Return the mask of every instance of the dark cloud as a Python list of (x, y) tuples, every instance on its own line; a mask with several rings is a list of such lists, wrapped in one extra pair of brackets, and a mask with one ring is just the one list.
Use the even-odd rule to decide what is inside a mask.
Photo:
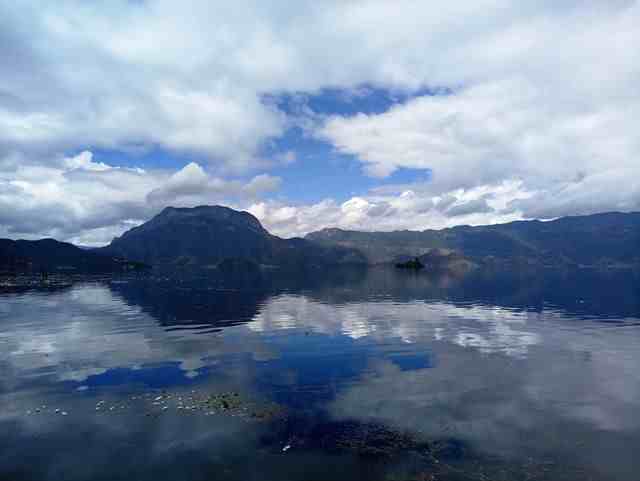
[(481, 214), (493, 212), (493, 210), (484, 197), (480, 199), (472, 200), (467, 202), (461, 203), (456, 204), (450, 207), (445, 211), (447, 216), (454, 217), (480, 213)]

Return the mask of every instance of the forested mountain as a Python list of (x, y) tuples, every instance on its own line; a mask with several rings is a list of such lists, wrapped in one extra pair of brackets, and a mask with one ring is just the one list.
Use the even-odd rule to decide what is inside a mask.
[(53, 239), (44, 239), (32, 241), (26, 240), (20, 240), (0, 239), (0, 273), (10, 274), (25, 273), (43, 274), (48, 273), (95, 273), (116, 272), (144, 268), (140, 263), (130, 262), (123, 259), (80, 248), (70, 243), (60, 242)]
[(487, 226), (461, 226), (440, 230), (377, 232), (350, 231), (333, 228), (310, 233), (304, 238), (284, 239), (270, 234), (253, 215), (220, 206), (202, 206), (193, 208), (167, 208), (147, 222), (126, 232), (103, 248), (88, 250), (51, 239), (33, 241), (0, 239), (0, 272), (112, 272), (141, 268), (145, 265), (173, 268), (218, 268), (220, 273), (249, 270), (258, 266), (286, 268), (313, 267), (341, 264), (376, 264), (400, 262), (417, 257), (428, 269), (465, 269), (473, 265), (500, 264), (546, 266), (590, 266), (605, 267), (640, 266), (640, 213), (610, 213), (562, 218), (549, 222), (523, 221)]
[(322, 245), (301, 238), (283, 239), (269, 233), (252, 214), (220, 206), (201, 206), (192, 208), (178, 208), (168, 207), (149, 221), (126, 232), (100, 251), (153, 265), (174, 266), (213, 266), (226, 259), (243, 259), (266, 265), (286, 266), (317, 265), (341, 263), (365, 263), (365, 259), (356, 249)]
[(564, 264), (587, 265), (603, 265), (640, 264), (640, 213), (604, 213), (596, 215), (568, 217), (546, 222), (534, 220), (484, 226), (460, 226), (439, 230), (379, 232), (350, 231), (332, 228), (307, 234), (306, 239), (325, 245), (355, 248), (364, 254), (369, 263), (384, 263), (408, 256), (422, 256), (437, 248), (442, 255), (450, 251), (477, 262), (496, 261), (516, 261), (552, 265)]

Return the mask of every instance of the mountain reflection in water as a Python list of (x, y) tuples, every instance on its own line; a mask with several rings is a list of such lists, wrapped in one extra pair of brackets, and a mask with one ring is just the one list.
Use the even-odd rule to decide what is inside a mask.
[[(67, 288), (0, 293), (0, 479), (459, 479), (637, 480), (636, 453), (640, 446), (640, 284), (637, 273), (625, 272), (472, 273), (466, 276), (434, 276), (379, 268), (242, 280), (223, 285), (202, 279), (138, 278), (79, 282)], [(213, 413), (208, 395), (225, 392), (238, 403)], [(278, 416), (262, 415), (276, 405)]]

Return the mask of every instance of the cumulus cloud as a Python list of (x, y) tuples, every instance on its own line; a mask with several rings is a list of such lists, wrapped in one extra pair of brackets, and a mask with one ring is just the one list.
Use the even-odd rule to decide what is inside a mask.
[(640, 143), (634, 127), (640, 117), (640, 97), (633, 93), (633, 80), (640, 70), (639, 57), (628, 46), (640, 40), (637, 29), (633, 26), (640, 16), (640, 9), (635, 2), (593, 3), (581, 4), (570, 2), (562, 5), (540, 4), (526, 17), (518, 15), (509, 4), (504, 12), (512, 21), (511, 25), (502, 24), (503, 17), (497, 14), (483, 29), (472, 23), (458, 30), (459, 38), (454, 40), (443, 32), (453, 19), (443, 25), (443, 30), (426, 30), (425, 39), (443, 41), (444, 49), (436, 49), (437, 42), (425, 45), (424, 55), (432, 67), (430, 82), (454, 87), (435, 95), (423, 95), (378, 114), (329, 117), (314, 130), (317, 136), (330, 142), (341, 152), (356, 157), (370, 176), (385, 177), (400, 168), (428, 169), (432, 175), (429, 190), (436, 195), (457, 188), (471, 189), (511, 180), (521, 180), (523, 192), (535, 193), (530, 200), (513, 203), (512, 208), (527, 218), (591, 213), (606, 210), (634, 210), (640, 207), (638, 183), (633, 181), (640, 173)]
[(521, 213), (512, 207), (514, 202), (528, 198), (533, 194), (522, 191), (522, 182), (515, 181), (469, 189), (458, 189), (436, 196), (424, 190), (424, 185), (417, 184), (411, 188), (407, 185), (399, 186), (404, 190), (396, 191), (391, 185), (379, 191), (374, 190), (363, 196), (353, 197), (341, 203), (329, 198), (314, 204), (292, 205), (277, 201), (265, 200), (251, 204), (247, 209), (262, 221), (267, 228), (281, 236), (302, 236), (310, 232), (329, 227), (335, 227), (351, 230), (378, 230), (387, 231), (403, 229), (418, 230), (443, 228), (461, 224), (478, 225), (513, 221), (521, 218)]
[(76, 169), (95, 171), (102, 171), (109, 170), (110, 166), (104, 163), (100, 162), (93, 162), (93, 153), (89, 151), (84, 151), (79, 154), (75, 156), (68, 158), (64, 158), (64, 166), (71, 170)]
[(372, 0), (317, 2), (301, 1), (267, 7), (260, 2), (242, 1), (220, 9), (205, 1), (192, 0), (187, 8), (169, 1), (129, 2), (122, 0), (97, 8), (73, 0), (47, 5), (29, 1), (19, 8), (3, 8), (3, 30), (10, 60), (2, 63), (4, 101), (0, 120), (5, 142), (78, 143), (78, 139), (117, 147), (141, 143), (155, 143), (177, 149), (197, 150), (240, 166), (249, 160), (261, 140), (281, 133), (285, 119), (259, 99), (264, 93), (287, 91), (312, 91), (329, 86), (355, 89), (364, 83), (411, 90), (427, 85), (450, 87), (491, 84), (500, 90), (497, 105), (507, 105), (502, 96), (528, 95), (499, 82), (517, 75), (544, 89), (550, 101), (560, 100), (568, 90), (598, 98), (630, 98), (638, 65), (634, 45), (638, 7), (634, 1), (539, 3), (531, 6), (509, 1), (452, 2), (436, 6), (412, 0), (391, 3)]
[(546, 88), (526, 81), (508, 81), (475, 86), (450, 95), (438, 96), (423, 96), (378, 115), (335, 116), (328, 119), (318, 132), (321, 137), (328, 139), (340, 150), (361, 160), (370, 175), (384, 177), (401, 167), (427, 169), (431, 171), (429, 190), (435, 194), (457, 188), (471, 188), (496, 184), (504, 180), (521, 180), (524, 191), (535, 192), (535, 200), (514, 204), (527, 217), (545, 217), (612, 210), (632, 210), (638, 208), (640, 200), (637, 182), (632, 181), (640, 174), (640, 145), (634, 132), (634, 119), (640, 118), (640, 100), (624, 105), (601, 104), (568, 106), (559, 99), (550, 98)]
[(278, 190), (282, 179), (266, 174), (256, 176), (246, 183), (236, 180), (230, 181), (209, 176), (201, 166), (196, 163), (191, 163), (169, 177), (164, 184), (150, 192), (146, 197), (148, 202), (155, 206), (161, 207), (169, 204), (183, 206), (190, 206), (227, 200), (234, 197), (238, 198), (254, 198), (263, 193)]
[(0, 173), (0, 234), (28, 238), (49, 236), (90, 245), (104, 244), (123, 231), (149, 218), (167, 205), (182, 206), (234, 202), (246, 202), (279, 187), (280, 179), (266, 174), (259, 175), (247, 181), (218, 179), (210, 175), (198, 163), (191, 163), (176, 172), (117, 167), (94, 161), (92, 152), (86, 151), (72, 157), (58, 159), (48, 167), (23, 161), (12, 170)]
[[(363, 192), (343, 203), (330, 198), (304, 207), (292, 201), (236, 203), (263, 212), (265, 221), (282, 233), (292, 234), (329, 224), (377, 229), (437, 227), (456, 222), (482, 222), (639, 208), (640, 138), (634, 130), (640, 118), (640, 98), (637, 93), (640, 7), (634, 0), (544, 2), (526, 3), (503, 0), (451, 1), (434, 5), (420, 0), (377, 1), (284, 2), (274, 5), (244, 0), (220, 8), (206, 0), (191, 0), (187, 6), (170, 1), (138, 2), (119, 0), (98, 6), (66, 0), (46, 4), (30, 1), (0, 7), (0, 174), (2, 207), (13, 206), (0, 222), (5, 233), (36, 232), (37, 212), (45, 225), (38, 231), (63, 235), (120, 225), (132, 216), (146, 217), (150, 205), (174, 199), (184, 202), (249, 197), (277, 188), (278, 178), (258, 175), (244, 185), (223, 176), (254, 175), (276, 164), (285, 167), (297, 161), (297, 153), (289, 149), (266, 158), (263, 148), (295, 124), (362, 163), (366, 175), (383, 178), (400, 168), (428, 169), (431, 178), (426, 186), (409, 186), (395, 193)], [(403, 93), (404, 101), (379, 114), (322, 117), (303, 104), (293, 116), (265, 99), (282, 94), (312, 94), (326, 88), (339, 90), (355, 103), (371, 88)], [(116, 169), (87, 155), (73, 158), (69, 153), (99, 148), (128, 153), (154, 148), (198, 159), (201, 172), (191, 165), (185, 172), (138, 172)], [(99, 197), (109, 200), (104, 221), (85, 222)], [(506, 185), (520, 185), (509, 201), (499, 190)], [(496, 189), (494, 201), (478, 200), (477, 192)], [(456, 197), (447, 212), (442, 201)], [(459, 198), (471, 192), (477, 199)]]
[(0, 103), (0, 142), (6, 147), (39, 152), (93, 146), (123, 150), (156, 145), (175, 151), (198, 153), (211, 162), (236, 171), (254, 167), (256, 150), (264, 139), (282, 133), (283, 116), (262, 103), (255, 87), (245, 82), (237, 82), (229, 68), (216, 69), (216, 59), (225, 58), (224, 46), (213, 38), (201, 38), (205, 32), (223, 32), (210, 28), (211, 15), (198, 18), (198, 8), (184, 9), (194, 14), (182, 14), (169, 5), (123, 2), (97, 11), (77, 2), (62, 2), (54, 8), (27, 3), (20, 9), (2, 9), (3, 27), (19, 67), (17, 71), (13, 62), (1, 62), (0, 67), (5, 82), (0, 91), (7, 94), (7, 101)]
[(560, 183), (539, 191), (529, 198), (517, 200), (511, 204), (511, 208), (526, 213), (527, 217), (534, 218), (549, 218), (567, 215), (589, 214), (604, 211), (640, 211), (640, 184), (639, 167), (630, 167), (615, 168), (590, 175), (572, 182)]
[(446, 210), (446, 212), (449, 216), (454, 217), (462, 216), (477, 213), (483, 213), (492, 212), (493, 210), (485, 198), (481, 198), (471, 201), (455, 205)]

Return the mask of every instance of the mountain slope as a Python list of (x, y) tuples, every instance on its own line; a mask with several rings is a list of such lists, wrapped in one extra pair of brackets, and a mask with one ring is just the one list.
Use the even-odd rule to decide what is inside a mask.
[(524, 221), (488, 226), (462, 226), (440, 230), (381, 232), (364, 232), (328, 229), (308, 234), (306, 238), (284, 239), (271, 235), (252, 214), (217, 206), (202, 206), (194, 208), (167, 208), (148, 222), (128, 231), (105, 248), (88, 250), (51, 239), (32, 241), (0, 239), (0, 273), (37, 272), (70, 272), (87, 273), (114, 272), (144, 267), (138, 263), (123, 260), (129, 259), (151, 265), (205, 267), (218, 265), (232, 270), (244, 265), (240, 260), (261, 264), (295, 267), (397, 262), (418, 256), (424, 264), (437, 268), (461, 267), (468, 263), (501, 262), (556, 266), (567, 265), (610, 266), (640, 265), (640, 213), (611, 213), (561, 218), (551, 222)]
[(284, 239), (271, 235), (252, 214), (220, 206), (201, 206), (192, 208), (166, 208), (151, 220), (126, 232), (101, 251), (154, 265), (203, 267), (215, 265), (226, 259), (238, 258), (250, 260), (257, 263), (285, 266), (344, 263), (349, 262), (364, 263), (364, 257), (353, 249), (319, 245), (304, 239)]
[(21, 240), (0, 239), (0, 272), (11, 273), (39, 273), (44, 272), (93, 273), (116, 272), (124, 270), (143, 268), (143, 266), (136, 263), (132, 263), (121, 259), (82, 249), (71, 244), (57, 241), (53, 239), (45, 239), (33, 241)]
[(604, 213), (587, 216), (567, 217), (548, 222), (534, 221), (521, 221), (504, 224), (485, 226), (461, 226), (440, 230), (379, 232), (346, 231), (338, 229), (327, 229), (307, 234), (306, 239), (322, 244), (360, 249), (370, 263), (392, 262), (400, 256), (423, 256), (435, 248), (450, 250), (476, 261), (496, 260), (501, 261), (523, 261), (539, 264), (553, 265), (566, 264), (589, 265), (640, 264), (640, 213)]

